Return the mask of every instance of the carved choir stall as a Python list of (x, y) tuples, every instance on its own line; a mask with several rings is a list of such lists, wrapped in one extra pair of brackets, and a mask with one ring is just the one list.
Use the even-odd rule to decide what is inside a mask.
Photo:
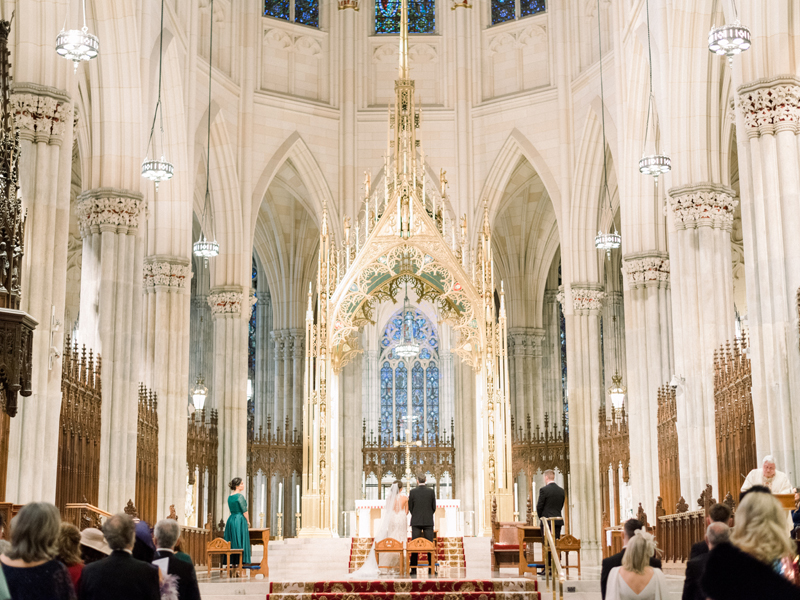
[(4, 499), (6, 483), (10, 418), (17, 414), (18, 404), (18, 394), (24, 397), (30, 396), (32, 392), (31, 382), (33, 331), (38, 323), (29, 315), (19, 309), (21, 304), (21, 277), (24, 242), (25, 216), (18, 184), (19, 173), (18, 166), (20, 150), (19, 133), (14, 127), (10, 104), (10, 86), (11, 82), (8, 41), (11, 26), (9, 21), (0, 21), (0, 338), (2, 345), (0, 356), (0, 403), (2, 410), (0, 421), (0, 499)]
[(272, 475), (277, 476), (277, 480), (283, 480), (283, 494), (282, 505), (285, 513), (280, 523), (280, 528), (274, 532), (276, 536), (283, 536), (285, 531), (289, 528), (291, 504), (290, 498), (291, 488), (290, 482), (293, 474), (300, 475), (302, 471), (302, 462), (303, 450), (302, 439), (296, 428), (290, 431), (288, 416), (283, 427), (278, 426), (273, 433), (270, 417), (267, 421), (267, 432), (260, 426), (258, 432), (249, 433), (247, 473), (250, 483), (247, 487), (249, 491), (248, 506), (254, 506), (254, 481), (259, 472), (265, 476), (266, 515), (272, 515), (271, 494)]
[[(455, 484), (455, 467), (454, 424), (451, 420), (450, 432), (440, 433), (437, 420), (428, 434), (424, 435), (421, 427), (418, 423), (411, 439), (422, 441), (421, 446), (409, 446), (411, 472), (416, 474), (421, 471), (432, 476), (436, 483), (436, 498), (442, 498), (441, 483), (444, 475), (449, 474), (453, 486), (450, 498), (456, 497)], [(380, 483), (386, 477), (401, 478), (406, 471), (406, 448), (402, 445), (395, 447), (394, 441), (401, 438), (400, 432), (401, 426), (398, 422), (398, 436), (387, 436), (380, 434), (376, 437), (372, 431), (367, 434), (365, 420), (362, 427), (362, 443), (363, 471), (365, 478), (374, 475), (379, 483), (378, 488), (380, 498), (383, 487)]]
[(87, 351), (85, 345), (80, 352), (77, 342), (73, 344), (67, 336), (62, 362), (62, 378), (61, 382), (62, 400), (60, 416), (56, 493), (56, 506), (63, 511), (68, 503), (86, 502), (96, 506), (98, 502), (101, 425), (102, 388), (101, 383), (101, 355), (94, 357), (91, 350)]
[(204, 528), (215, 523), (217, 512), (216, 494), (217, 490), (218, 462), (218, 413), (214, 408), (207, 412), (203, 410), (196, 411), (188, 420), (187, 431), (187, 464), (189, 477), (188, 484), (195, 487), (193, 491), (196, 499), (195, 513), (188, 518), (194, 517), (196, 528)]
[(135, 501), (140, 517), (149, 523), (154, 524), (157, 519), (158, 463), (158, 429), (157, 394), (140, 384), (139, 393), (137, 439), (137, 463), (135, 489)]
[(714, 386), (715, 396), (715, 417), (717, 448), (718, 476), (718, 489), (733, 492), (740, 488), (743, 474), (747, 473), (757, 464), (755, 430), (751, 389), (752, 385), (751, 363), (745, 352), (748, 345), (746, 337), (723, 344), (714, 356), (715, 372)]
[[(526, 420), (525, 430), (520, 424), (516, 429), (512, 416), (513, 443), (512, 448), (512, 474), (517, 475), (524, 474), (529, 486), (537, 473), (549, 469), (557, 470), (564, 476), (565, 503), (564, 507), (565, 531), (569, 532), (570, 519), (569, 512), (569, 490), (568, 485), (570, 469), (569, 440), (566, 415), (562, 415), (561, 430), (555, 422), (550, 426), (550, 416), (545, 412), (543, 429), (537, 424), (532, 431), (530, 415)], [(532, 501), (535, 506), (537, 499), (533, 497)]]
[[(627, 413), (624, 407), (618, 410), (611, 409), (613, 417), (607, 418), (605, 406), (601, 406), (599, 417), (599, 461), (602, 505), (602, 524), (604, 529), (610, 527), (612, 522), (616, 525), (621, 524), (620, 485), (620, 469), (622, 472), (622, 480), (627, 484), (629, 480), (630, 452)], [(613, 486), (613, 507), (611, 503), (611, 490)]]
[(660, 490), (664, 505), (670, 507), (676, 506), (680, 493), (679, 449), (678, 445), (676, 391), (670, 385), (661, 385), (657, 393), (657, 421), (659, 476)]

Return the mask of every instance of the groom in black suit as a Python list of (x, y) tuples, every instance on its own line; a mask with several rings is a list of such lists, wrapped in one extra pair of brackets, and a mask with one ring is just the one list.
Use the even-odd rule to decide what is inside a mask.
[[(422, 537), (430, 541), (434, 541), (434, 516), (436, 508), (436, 498), (434, 490), (425, 485), (426, 479), (426, 475), (422, 474), (417, 477), (418, 486), (410, 491), (409, 496), (408, 504), (411, 515), (412, 539), (416, 539)], [(416, 568), (418, 555), (415, 554), (411, 556), (411, 566)], [(412, 576), (416, 574), (416, 569), (412, 567), (411, 572)], [(432, 557), (429, 556), (429, 564), (432, 564)]]

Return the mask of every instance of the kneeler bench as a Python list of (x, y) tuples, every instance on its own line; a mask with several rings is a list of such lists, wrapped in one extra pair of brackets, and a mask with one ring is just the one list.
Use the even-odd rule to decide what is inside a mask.
[[(231, 573), (232, 564), (231, 557), (238, 556), (239, 560), (239, 566), (242, 567), (242, 555), (243, 551), (240, 549), (231, 549), (231, 543), (221, 538), (216, 538), (207, 544), (206, 559), (208, 567), (208, 575), (210, 579), (212, 568), (212, 556), (226, 556), (227, 570), (227, 574), (230, 579)], [(221, 575), (224, 566), (220, 565), (219, 569)]]
[(520, 547), (518, 537), (518, 522), (502, 522), (492, 521), (491, 558), (491, 567), (494, 572), (503, 567), (512, 567), (517, 568), (519, 564), (519, 553)]
[(398, 560), (398, 567), (402, 576), (405, 577), (407, 573), (406, 569), (405, 550), (403, 542), (401, 542), (392, 538), (385, 538), (375, 544), (375, 557), (380, 570), (381, 568), (392, 569), (396, 567), (392, 566), (381, 566), (380, 559), (381, 554), (391, 554), (395, 553), (399, 555)]

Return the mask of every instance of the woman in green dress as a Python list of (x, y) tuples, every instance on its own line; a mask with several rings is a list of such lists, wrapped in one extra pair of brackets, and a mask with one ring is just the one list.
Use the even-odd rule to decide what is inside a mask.
[[(231, 543), (231, 549), (243, 549), (242, 558), (243, 564), (249, 564), (251, 560), (251, 548), (249, 534), (249, 516), (247, 510), (247, 502), (243, 494), (244, 484), (241, 478), (237, 477), (230, 482), (229, 486), (233, 493), (228, 497), (228, 506), (231, 513), (227, 520), (224, 533), (224, 540)], [(232, 556), (232, 565), (236, 567), (235, 560)]]

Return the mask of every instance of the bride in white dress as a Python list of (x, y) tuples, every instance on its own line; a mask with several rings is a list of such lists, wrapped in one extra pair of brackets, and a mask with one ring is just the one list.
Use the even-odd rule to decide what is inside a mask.
[[(380, 571), (375, 556), (375, 543), (387, 538), (391, 538), (403, 543), (407, 542), (408, 514), (408, 497), (401, 493), (403, 483), (397, 479), (393, 484), (387, 497), (382, 517), (377, 529), (372, 547), (369, 554), (362, 567), (351, 574), (349, 578), (358, 579), (373, 579), (378, 577)], [(400, 554), (381, 555), (381, 565), (400, 569)]]

